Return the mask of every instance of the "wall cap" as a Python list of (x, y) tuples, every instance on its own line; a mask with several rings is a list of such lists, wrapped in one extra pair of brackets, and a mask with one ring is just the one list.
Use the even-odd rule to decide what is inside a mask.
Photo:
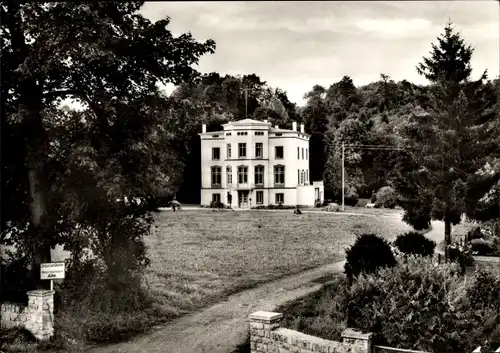
[(271, 322), (282, 318), (284, 316), (280, 313), (272, 312), (261, 311), (259, 311), (253, 313), (249, 315), (250, 320), (257, 320)]
[(362, 332), (351, 328), (347, 328), (341, 333), (342, 338), (354, 339), (358, 339), (369, 340), (372, 338), (373, 334), (374, 333), (362, 333)]
[(53, 296), (55, 292), (56, 291), (51, 290), (40, 289), (36, 290), (28, 291), (27, 294), (29, 296), (40, 297)]

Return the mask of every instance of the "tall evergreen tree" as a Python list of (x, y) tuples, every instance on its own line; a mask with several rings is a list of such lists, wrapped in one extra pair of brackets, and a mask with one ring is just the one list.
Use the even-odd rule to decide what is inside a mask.
[(395, 185), (402, 197), (402, 205), (406, 211), (405, 220), (414, 225), (423, 218), (429, 218), (445, 221), (445, 244), (451, 245), (451, 228), (460, 222), (462, 215), (465, 211), (466, 179), (483, 165), (489, 156), (500, 151), (494, 141), (495, 127), (494, 99), (484, 83), (486, 72), (477, 80), (471, 80), (471, 58), (474, 51), (453, 28), (451, 21), (444, 27), (444, 32), (438, 39), (438, 44), (432, 44), (432, 50), (429, 57), (424, 57), (422, 62), (417, 66), (417, 72), (425, 77), (431, 82), (429, 101), (425, 104), (426, 112), (413, 115), (402, 131), (411, 151), (406, 160), (406, 167), (401, 167)]

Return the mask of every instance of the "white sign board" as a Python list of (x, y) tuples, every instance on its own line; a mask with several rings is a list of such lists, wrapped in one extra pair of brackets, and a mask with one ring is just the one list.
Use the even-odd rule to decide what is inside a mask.
[(45, 280), (64, 279), (65, 277), (65, 263), (63, 262), (54, 262), (50, 263), (43, 263), (39, 266), (41, 266), (41, 280)]

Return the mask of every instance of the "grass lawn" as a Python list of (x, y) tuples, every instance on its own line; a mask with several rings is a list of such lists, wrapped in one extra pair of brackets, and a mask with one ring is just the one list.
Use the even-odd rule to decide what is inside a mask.
[[(397, 218), (387, 217), (352, 216), (337, 214), (304, 212), (302, 216), (295, 216), (291, 210), (282, 212), (253, 211), (249, 212), (213, 212), (209, 210), (186, 211), (179, 212), (163, 212), (156, 215), (156, 228), (152, 235), (146, 238), (151, 265), (147, 271), (145, 281), (156, 300), (167, 310), (174, 314), (181, 314), (212, 303), (236, 291), (251, 287), (263, 282), (342, 259), (344, 255), (344, 249), (354, 241), (355, 235), (365, 232), (374, 232), (391, 240), (400, 233), (411, 229)], [(377, 210), (380, 215), (386, 210)]]

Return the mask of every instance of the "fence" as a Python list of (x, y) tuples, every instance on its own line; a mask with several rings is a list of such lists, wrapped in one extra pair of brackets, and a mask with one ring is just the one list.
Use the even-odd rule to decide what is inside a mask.
[(373, 353), (428, 353), (428, 352), (412, 350), (408, 349), (395, 348), (382, 346), (374, 346)]

